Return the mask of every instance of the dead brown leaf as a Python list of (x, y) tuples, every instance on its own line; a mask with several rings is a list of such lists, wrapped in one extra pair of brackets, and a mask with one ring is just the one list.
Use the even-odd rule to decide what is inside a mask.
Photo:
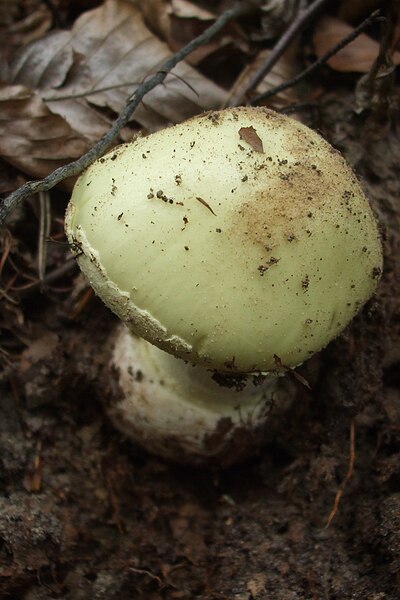
[(35, 90), (46, 90), (60, 87), (64, 82), (75, 60), (73, 47), (69, 44), (70, 38), (70, 32), (53, 32), (43, 37), (39, 40), (17, 55), (12, 64), (9, 77), (12, 82), (21, 83)]
[(20, 3), (16, 0), (13, 3), (8, 0), (0, 0), (0, 26), (9, 26), (18, 18), (19, 8), (21, 8), (17, 5)]
[[(297, 60), (296, 61), (297, 46), (297, 42), (289, 47), (260, 83), (255, 91), (256, 96), (264, 93), (293, 78), (296, 74)], [(249, 83), (265, 62), (271, 51), (268, 49), (262, 49), (253, 60), (242, 72), (230, 92), (230, 105), (237, 105), (245, 95)], [(292, 104), (297, 102), (299, 98), (296, 88), (290, 88), (279, 93), (268, 101), (268, 105), (278, 108)]]
[(161, 38), (169, 43), (174, 40), (171, 37), (171, 18), (178, 19), (181, 24), (186, 20), (214, 21), (217, 15), (187, 0), (130, 0), (142, 13), (146, 24), (149, 28)]
[[(172, 13), (169, 16), (169, 23), (168, 42), (173, 51), (177, 51), (192, 39), (203, 33), (206, 28), (211, 25), (214, 19), (207, 20), (201, 20), (197, 18), (181, 18)], [(202, 45), (187, 58), (189, 63), (194, 66), (198, 64), (211, 54), (220, 48), (226, 45), (232, 41), (231, 36), (225, 32), (216, 36), (206, 44)]]
[(338, 13), (338, 18), (344, 21), (351, 22), (356, 22), (364, 18), (377, 9), (381, 7), (383, 3), (382, 0), (342, 0)]
[[(168, 47), (154, 36), (144, 24), (142, 16), (133, 4), (124, 0), (107, 0), (103, 5), (80, 16), (70, 32), (57, 32), (28, 47), (11, 66), (11, 82), (39, 89), (42, 96), (52, 111), (63, 117), (73, 129), (93, 140), (104, 127), (105, 118), (94, 107), (119, 113), (125, 104), (127, 99), (148, 76), (154, 74), (160, 66), (170, 55)], [(147, 95), (142, 106), (134, 113), (135, 120), (148, 129), (153, 130), (186, 119), (202, 110), (221, 106), (225, 97), (225, 92), (185, 63), (180, 63), (167, 78), (163, 86), (159, 86)]]
[[(51, 15), (43, 4), (23, 19), (11, 24), (0, 31), (2, 42), (2, 48), (1, 53), (4, 59), (8, 56), (11, 57), (16, 50), (31, 43), (36, 40), (40, 39), (50, 29), (52, 21)], [(0, 10), (1, 12), (1, 3)]]
[(257, 39), (270, 39), (279, 36), (286, 27), (291, 23), (299, 9), (299, 0), (264, 0), (262, 4), (261, 9), (263, 16), (261, 20), (261, 24), (262, 32), (253, 37)]
[(17, 46), (27, 45), (40, 38), (51, 28), (52, 20), (51, 15), (47, 8), (43, 5), (39, 6), (33, 13), (28, 14), (25, 18), (15, 23), (7, 30), (10, 37), (10, 42)]
[(138, 8), (141, 12), (145, 23), (153, 33), (154, 33), (163, 40), (167, 42), (170, 28), (169, 18), (170, 0), (131, 0), (132, 4)]
[(170, 2), (172, 11), (177, 17), (184, 18), (196, 18), (202, 20), (208, 20), (216, 18), (216, 14), (194, 3), (187, 0), (171, 0)]
[[(199, 35), (216, 20), (217, 14), (187, 0), (131, 0), (142, 12), (146, 25), (159, 37), (169, 45), (170, 49), (175, 52)], [(187, 62), (193, 66), (197, 65), (212, 53), (231, 44), (244, 45), (244, 37), (239, 27), (233, 23), (226, 26), (222, 32), (207, 43), (201, 46), (188, 56)]]
[(56, 168), (73, 159), (77, 158), (87, 150), (89, 146), (86, 139), (71, 129), (64, 119), (52, 113), (38, 94), (21, 85), (1, 85), (0, 90), (0, 155), (8, 162), (24, 172), (36, 177), (43, 177)]
[[(380, 44), (365, 34), (361, 34), (356, 39), (334, 55), (327, 63), (332, 69), (342, 72), (358, 72), (367, 73), (370, 69), (378, 54)], [(318, 21), (313, 38), (314, 49), (318, 58), (338, 43), (354, 29), (351, 26), (336, 18), (325, 15)], [(400, 64), (400, 52), (394, 52), (393, 57), (393, 63), (396, 65)]]
[(248, 127), (242, 127), (239, 131), (240, 139), (242, 139), (250, 145), (256, 152), (260, 153), (264, 152), (262, 140), (261, 140), (253, 126)]

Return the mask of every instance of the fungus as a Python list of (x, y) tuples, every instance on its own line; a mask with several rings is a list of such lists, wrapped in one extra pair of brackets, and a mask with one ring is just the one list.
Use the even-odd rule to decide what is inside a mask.
[(122, 321), (112, 340), (111, 363), (115, 368), (123, 397), (110, 408), (115, 424), (148, 449), (179, 461), (230, 463), (249, 452), (265, 436), (275, 413), (294, 398), (288, 378), (278, 376), (285, 370), (299, 365), (338, 336), (373, 293), (382, 267), (381, 244), (374, 216), (356, 178), (340, 154), (316, 133), (300, 123), (265, 108), (240, 108), (205, 114), (119, 147), (89, 167), (77, 182), (66, 214), (66, 232), (72, 248), (79, 248), (76, 258), (98, 296)]

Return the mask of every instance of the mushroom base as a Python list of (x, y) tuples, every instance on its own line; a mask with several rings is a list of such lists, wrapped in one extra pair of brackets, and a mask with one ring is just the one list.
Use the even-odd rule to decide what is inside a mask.
[(122, 398), (114, 402), (109, 410), (114, 425), (149, 451), (180, 463), (229, 465), (253, 453), (273, 432), (294, 398), (293, 384), (287, 378), (271, 374), (258, 375), (250, 374), (240, 381), (240, 385), (222, 385), (215, 373), (202, 367), (189, 364), (132, 335), (125, 326), (119, 326), (114, 338), (111, 366), (118, 374), (118, 380)]

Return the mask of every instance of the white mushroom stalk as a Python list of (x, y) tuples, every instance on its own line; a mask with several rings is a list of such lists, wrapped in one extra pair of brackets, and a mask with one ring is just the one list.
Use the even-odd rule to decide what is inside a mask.
[[(119, 147), (89, 167), (77, 182), (67, 211), (66, 231), (80, 265), (97, 294), (121, 318), (135, 338), (122, 331), (115, 338), (112, 362), (118, 369), (123, 398), (112, 410), (115, 422), (149, 449), (179, 460), (229, 459), (249, 450), (242, 439), (252, 440), (252, 432), (266, 430), (272, 407), (284, 404), (281, 382), (275, 377), (264, 378), (261, 386), (256, 375), (299, 365), (339, 334), (372, 294), (382, 269), (382, 252), (376, 223), (357, 179), (338, 152), (312, 130), (295, 121), (263, 108), (237, 108), (206, 114)], [(237, 382), (240, 375), (243, 386), (223, 387), (221, 383)], [(159, 348), (151, 349), (138, 335)]]
[(282, 418), (293, 399), (294, 393), (293, 383), (284, 378), (272, 375), (264, 376), (257, 374), (238, 377), (221, 377), (203, 367), (186, 362), (131, 334), (123, 325), (117, 331), (113, 341), (112, 364), (117, 372), (122, 393), (120, 400), (112, 404), (109, 411), (114, 423), (130, 437), (152, 452), (180, 462), (203, 463), (216, 463), (226, 466), (256, 450), (267, 436), (264, 426), (268, 421), (268, 433), (272, 432), (278, 417)]

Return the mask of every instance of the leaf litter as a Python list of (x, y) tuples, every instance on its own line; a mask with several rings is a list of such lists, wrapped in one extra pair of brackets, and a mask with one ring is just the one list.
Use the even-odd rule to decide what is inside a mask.
[[(367, 73), (371, 67), (378, 55), (379, 49), (379, 43), (365, 34), (361, 34), (358, 38), (341, 50), (328, 60), (328, 64), (332, 69), (342, 72), (356, 72)], [(318, 22), (313, 38), (313, 43), (317, 57), (321, 56), (332, 47), (347, 35), (353, 29), (350, 25), (339, 19), (325, 14)], [(395, 65), (400, 65), (400, 52), (397, 51), (393, 54), (392, 59)]]
[[(7, 84), (2, 86), (0, 102), (0, 155), (12, 164), (31, 176), (43, 177), (55, 168), (80, 156), (98, 139), (107, 132), (115, 115), (121, 111), (128, 97), (149, 75), (153, 74), (171, 53), (167, 45), (159, 40), (144, 24), (141, 12), (132, 3), (122, 0), (108, 0), (100, 7), (82, 14), (76, 21), (70, 31), (53, 31), (21, 49), (4, 73)], [(226, 96), (225, 91), (186, 63), (180, 63), (162, 85), (150, 92), (133, 117), (137, 127), (153, 130), (184, 120), (203, 110), (221, 106)], [(121, 138), (124, 142), (131, 137), (133, 131), (121, 131)]]
[[(56, 32), (29, 46), (11, 66), (9, 81), (38, 89), (51, 110), (66, 119), (75, 130), (80, 131), (79, 111), (74, 113), (74, 100), (78, 102), (83, 98), (89, 105), (119, 113), (125, 104), (127, 98), (149, 75), (154, 73), (170, 54), (168, 47), (157, 39), (144, 24), (141, 14), (131, 3), (121, 0), (107, 0), (103, 5), (80, 16), (75, 23), (70, 32)], [(145, 106), (140, 107), (135, 114), (135, 119), (141, 126), (152, 130), (165, 126), (171, 122), (179, 122), (193, 115), (200, 110), (213, 108), (220, 105), (226, 93), (187, 64), (179, 64), (168, 78), (164, 86), (159, 86), (146, 97)], [(192, 89), (198, 90), (198, 96)]]

